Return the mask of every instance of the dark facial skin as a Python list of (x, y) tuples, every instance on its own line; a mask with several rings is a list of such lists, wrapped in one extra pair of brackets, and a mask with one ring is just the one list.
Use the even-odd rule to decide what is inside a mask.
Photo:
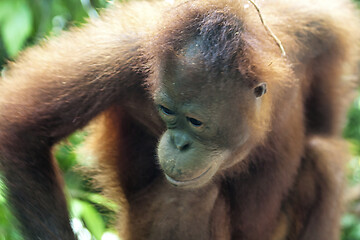
[[(240, 75), (231, 76), (211, 75), (208, 71), (204, 71), (201, 54), (191, 45), (183, 55), (176, 59), (169, 60), (165, 66), (165, 70), (160, 76), (161, 84), (154, 97), (160, 115), (168, 128), (161, 138), (158, 148), (159, 162), (168, 181), (174, 185), (185, 187), (199, 187), (207, 183), (214, 175), (219, 170), (225, 169), (245, 157), (249, 150), (248, 144), (251, 138), (251, 130), (248, 122), (250, 117), (260, 111), (261, 103), (261, 96), (266, 92), (266, 83), (258, 84), (255, 88), (246, 86)], [(240, 81), (233, 81), (234, 77), (238, 77)], [(242, 152), (243, 148), (248, 150)], [(233, 158), (236, 152), (237, 157)]]

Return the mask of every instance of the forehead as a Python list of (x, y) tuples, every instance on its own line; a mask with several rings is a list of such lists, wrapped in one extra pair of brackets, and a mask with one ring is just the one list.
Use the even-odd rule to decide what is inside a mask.
[(208, 101), (215, 101), (217, 102), (241, 93), (240, 92), (243, 87), (243, 80), (239, 71), (234, 65), (231, 70), (227, 70), (231, 67), (226, 65), (226, 61), (215, 64), (211, 64), (202, 51), (201, 42), (195, 40), (188, 44), (178, 52), (169, 54), (165, 57), (161, 64), (159, 75), (160, 81), (160, 89), (172, 98), (187, 100)]

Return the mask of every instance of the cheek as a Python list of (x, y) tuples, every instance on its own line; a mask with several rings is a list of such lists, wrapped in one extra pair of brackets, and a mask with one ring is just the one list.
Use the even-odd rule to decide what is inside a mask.
[(191, 145), (193, 146), (185, 151), (181, 151), (174, 147), (173, 146), (170, 140), (169, 134), (165, 133), (162, 137), (159, 143), (158, 152), (159, 163), (166, 176), (177, 181), (185, 183), (189, 181), (189, 185), (201, 182), (202, 183), (208, 182), (216, 172), (220, 165), (228, 155), (226, 151), (210, 150), (206, 146), (196, 142)]
[(222, 143), (228, 150), (229, 154), (227, 158), (221, 163), (220, 169), (224, 170), (229, 168), (245, 159), (254, 145), (254, 140), (257, 139), (252, 136), (253, 129), (247, 125), (246, 121), (242, 120), (233, 123), (229, 122), (230, 125), (223, 129), (220, 135), (223, 139)]
[(247, 157), (255, 145), (253, 141), (251, 140), (246, 141), (246, 142), (236, 149), (233, 150), (227, 159), (225, 159), (220, 167), (221, 170), (225, 170), (228, 169), (241, 162)]
[(251, 136), (251, 130), (247, 123), (248, 122), (244, 119), (231, 119), (231, 122), (230, 120), (225, 124), (227, 125), (222, 125), (222, 128), (218, 131), (216, 139), (220, 146), (224, 148), (229, 149), (232, 151), (234, 151), (243, 145), (248, 141)]

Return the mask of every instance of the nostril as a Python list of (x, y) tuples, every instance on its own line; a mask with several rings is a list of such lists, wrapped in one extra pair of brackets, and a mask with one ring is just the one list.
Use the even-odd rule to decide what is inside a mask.
[(190, 143), (186, 141), (182, 141), (181, 139), (175, 139), (174, 144), (178, 150), (183, 151), (188, 150), (190, 146)]
[(190, 143), (191, 143), (190, 139), (188, 135), (182, 132), (174, 132), (171, 136), (171, 140), (174, 145), (178, 150), (183, 151), (187, 150), (189, 149), (191, 145)]
[(189, 149), (190, 145), (189, 143), (186, 143), (182, 145), (177, 146), (179, 145), (176, 146), (179, 150), (184, 151)]

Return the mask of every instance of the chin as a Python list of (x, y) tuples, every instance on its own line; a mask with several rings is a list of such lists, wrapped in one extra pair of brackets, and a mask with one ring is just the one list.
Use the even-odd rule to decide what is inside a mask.
[(193, 189), (200, 188), (207, 185), (211, 182), (213, 177), (217, 171), (219, 167), (219, 165), (217, 164), (213, 164), (202, 173), (200, 175), (184, 180), (178, 180), (172, 177), (171, 177), (165, 173), (164, 174), (168, 182), (174, 186), (179, 188), (188, 189)]

